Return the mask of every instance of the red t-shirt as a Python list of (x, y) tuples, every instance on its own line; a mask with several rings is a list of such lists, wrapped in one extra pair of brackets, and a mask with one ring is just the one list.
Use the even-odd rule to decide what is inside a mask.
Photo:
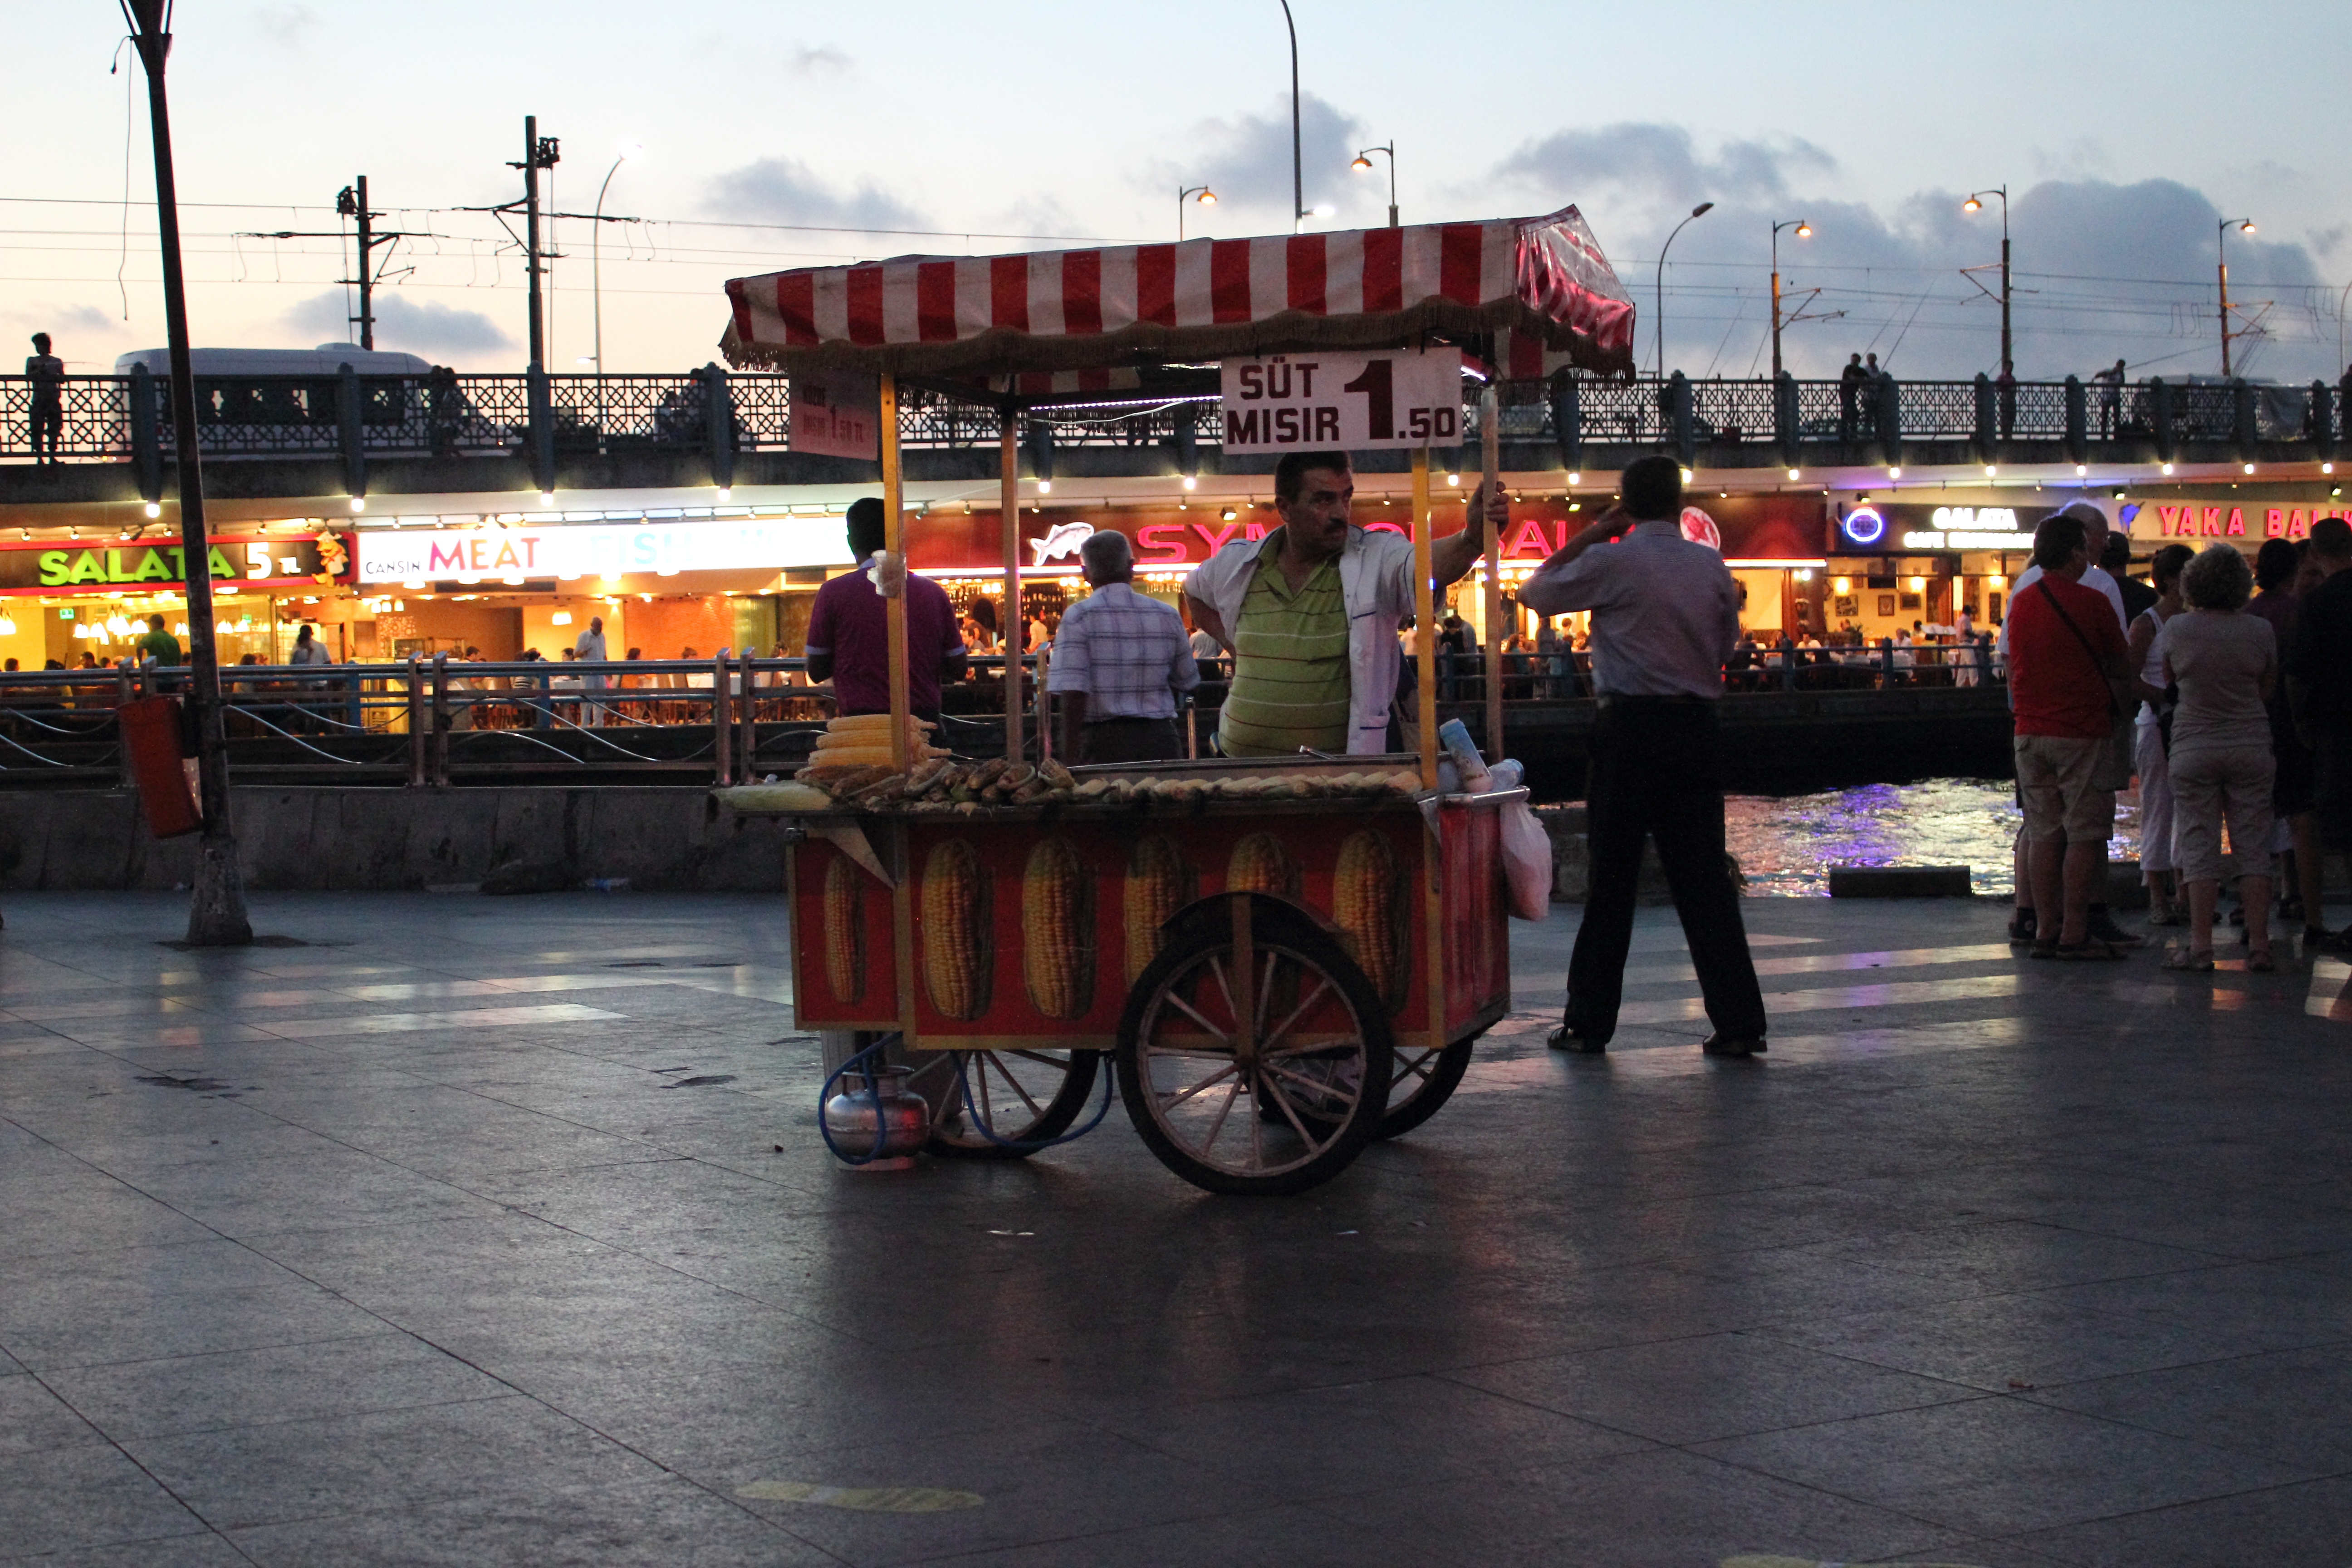
[[(2084, 647), (2084, 638), (2102, 658), (2125, 657), (2128, 649), (2110, 602), (2098, 591), (2045, 574), (2012, 599), (2006, 626), (2015, 734), (2103, 740), (2113, 729), (2105, 671)], [(2046, 589), (2083, 635), (2079, 639), (2045, 595)]]
[[(886, 603), (861, 569), (826, 581), (816, 595), (806, 636), (806, 653), (832, 655), (836, 710), (841, 714), (887, 712), (890, 707)], [(927, 577), (909, 573), (905, 587), (910, 709), (919, 713), (938, 713), (940, 703), (940, 665), (946, 657), (964, 652), (954, 610), (944, 590)]]

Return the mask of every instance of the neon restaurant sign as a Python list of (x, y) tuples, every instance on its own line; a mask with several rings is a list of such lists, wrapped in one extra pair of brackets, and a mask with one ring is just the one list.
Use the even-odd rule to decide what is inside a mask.
[[(2323, 518), (2347, 516), (2345, 507), (2303, 507), (2249, 509), (2238, 506), (2158, 505), (2142, 508), (2140, 515), (2154, 514), (2158, 523), (2156, 532), (2158, 537), (2227, 539), (2254, 537), (2294, 540), (2308, 538), (2311, 524)], [(2259, 521), (2250, 520), (2249, 511), (2254, 512)]]
[[(56, 546), (52, 542), (0, 545), (0, 595), (60, 596), (178, 590), (184, 585), (187, 552), (178, 538)], [(331, 583), (346, 570), (348, 556), (339, 537), (327, 535), (256, 540), (215, 539), (208, 552), (209, 575), (217, 584), (249, 587), (315, 587)]]

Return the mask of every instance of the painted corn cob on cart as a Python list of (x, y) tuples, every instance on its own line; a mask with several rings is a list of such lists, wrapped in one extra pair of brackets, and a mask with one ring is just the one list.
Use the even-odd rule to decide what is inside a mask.
[[(1370, 446), (1410, 447), (1417, 685), (1412, 752), (1370, 755), (1194, 760), (1069, 770), (1024, 739), (1020, 662), (1009, 661), (1003, 758), (967, 763), (931, 746), (908, 710), (904, 597), (887, 597), (892, 713), (836, 720), (795, 784), (722, 792), (735, 811), (787, 814), (805, 831), (788, 858), (795, 1010), (803, 1028), (858, 1035), (873, 1154), (921, 1144), (939, 1156), (1020, 1157), (1067, 1137), (1088, 1110), (1106, 1055), (1136, 1131), (1169, 1169), (1213, 1192), (1294, 1194), (1337, 1175), (1371, 1139), (1402, 1133), (1433, 1115), (1461, 1080), (1477, 1037), (1507, 1012), (1510, 992), (1501, 815), (1525, 790), (1442, 791), (1434, 674), (1430, 445), (1459, 442), (1459, 374), (1449, 370), (1450, 413), (1419, 432), (1373, 413)], [(1223, 362), (1278, 355), (1441, 353), (1484, 369), (1485, 469), (1497, 474), (1496, 382), (1630, 370), (1633, 308), (1571, 207), (1541, 218), (991, 258), (914, 258), (731, 280), (728, 357), (805, 375), (875, 377), (887, 561), (903, 563), (908, 527), (898, 446), (901, 385), (999, 411), (1006, 605), (1019, 604), (1018, 423), (1037, 408), (1205, 394)], [(1486, 637), (1487, 751), (1501, 752), (1499, 637)], [(1502, 620), (1498, 551), (1489, 550), (1484, 585), (1491, 626)], [(1309, 424), (1302, 449), (1349, 446)]]

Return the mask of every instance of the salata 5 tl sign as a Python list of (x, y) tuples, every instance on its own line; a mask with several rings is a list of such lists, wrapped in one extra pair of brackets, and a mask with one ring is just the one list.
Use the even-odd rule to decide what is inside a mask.
[[(0, 595), (62, 596), (181, 589), (185, 582), (186, 552), (182, 540), (168, 538), (58, 546), (37, 542), (0, 545)], [(348, 575), (348, 554), (340, 536), (330, 534), (266, 539), (214, 539), (208, 553), (209, 574), (215, 584), (256, 587), (317, 587)]]
[(1311, 352), (1223, 362), (1223, 448), (1228, 452), (1397, 449), (1457, 444), (1461, 438), (1461, 353), (1456, 348), (1370, 353)]

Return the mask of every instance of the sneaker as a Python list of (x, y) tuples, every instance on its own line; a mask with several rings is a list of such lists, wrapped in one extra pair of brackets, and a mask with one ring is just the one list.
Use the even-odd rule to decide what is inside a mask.
[(1705, 1055), (1721, 1058), (1745, 1058), (1767, 1052), (1768, 1047), (1763, 1037), (1732, 1037), (1717, 1032), (1701, 1044)]
[(2011, 944), (2030, 944), (2036, 940), (2036, 912), (2031, 908), (2021, 907), (2015, 909), (2009, 925), (2008, 939)]

